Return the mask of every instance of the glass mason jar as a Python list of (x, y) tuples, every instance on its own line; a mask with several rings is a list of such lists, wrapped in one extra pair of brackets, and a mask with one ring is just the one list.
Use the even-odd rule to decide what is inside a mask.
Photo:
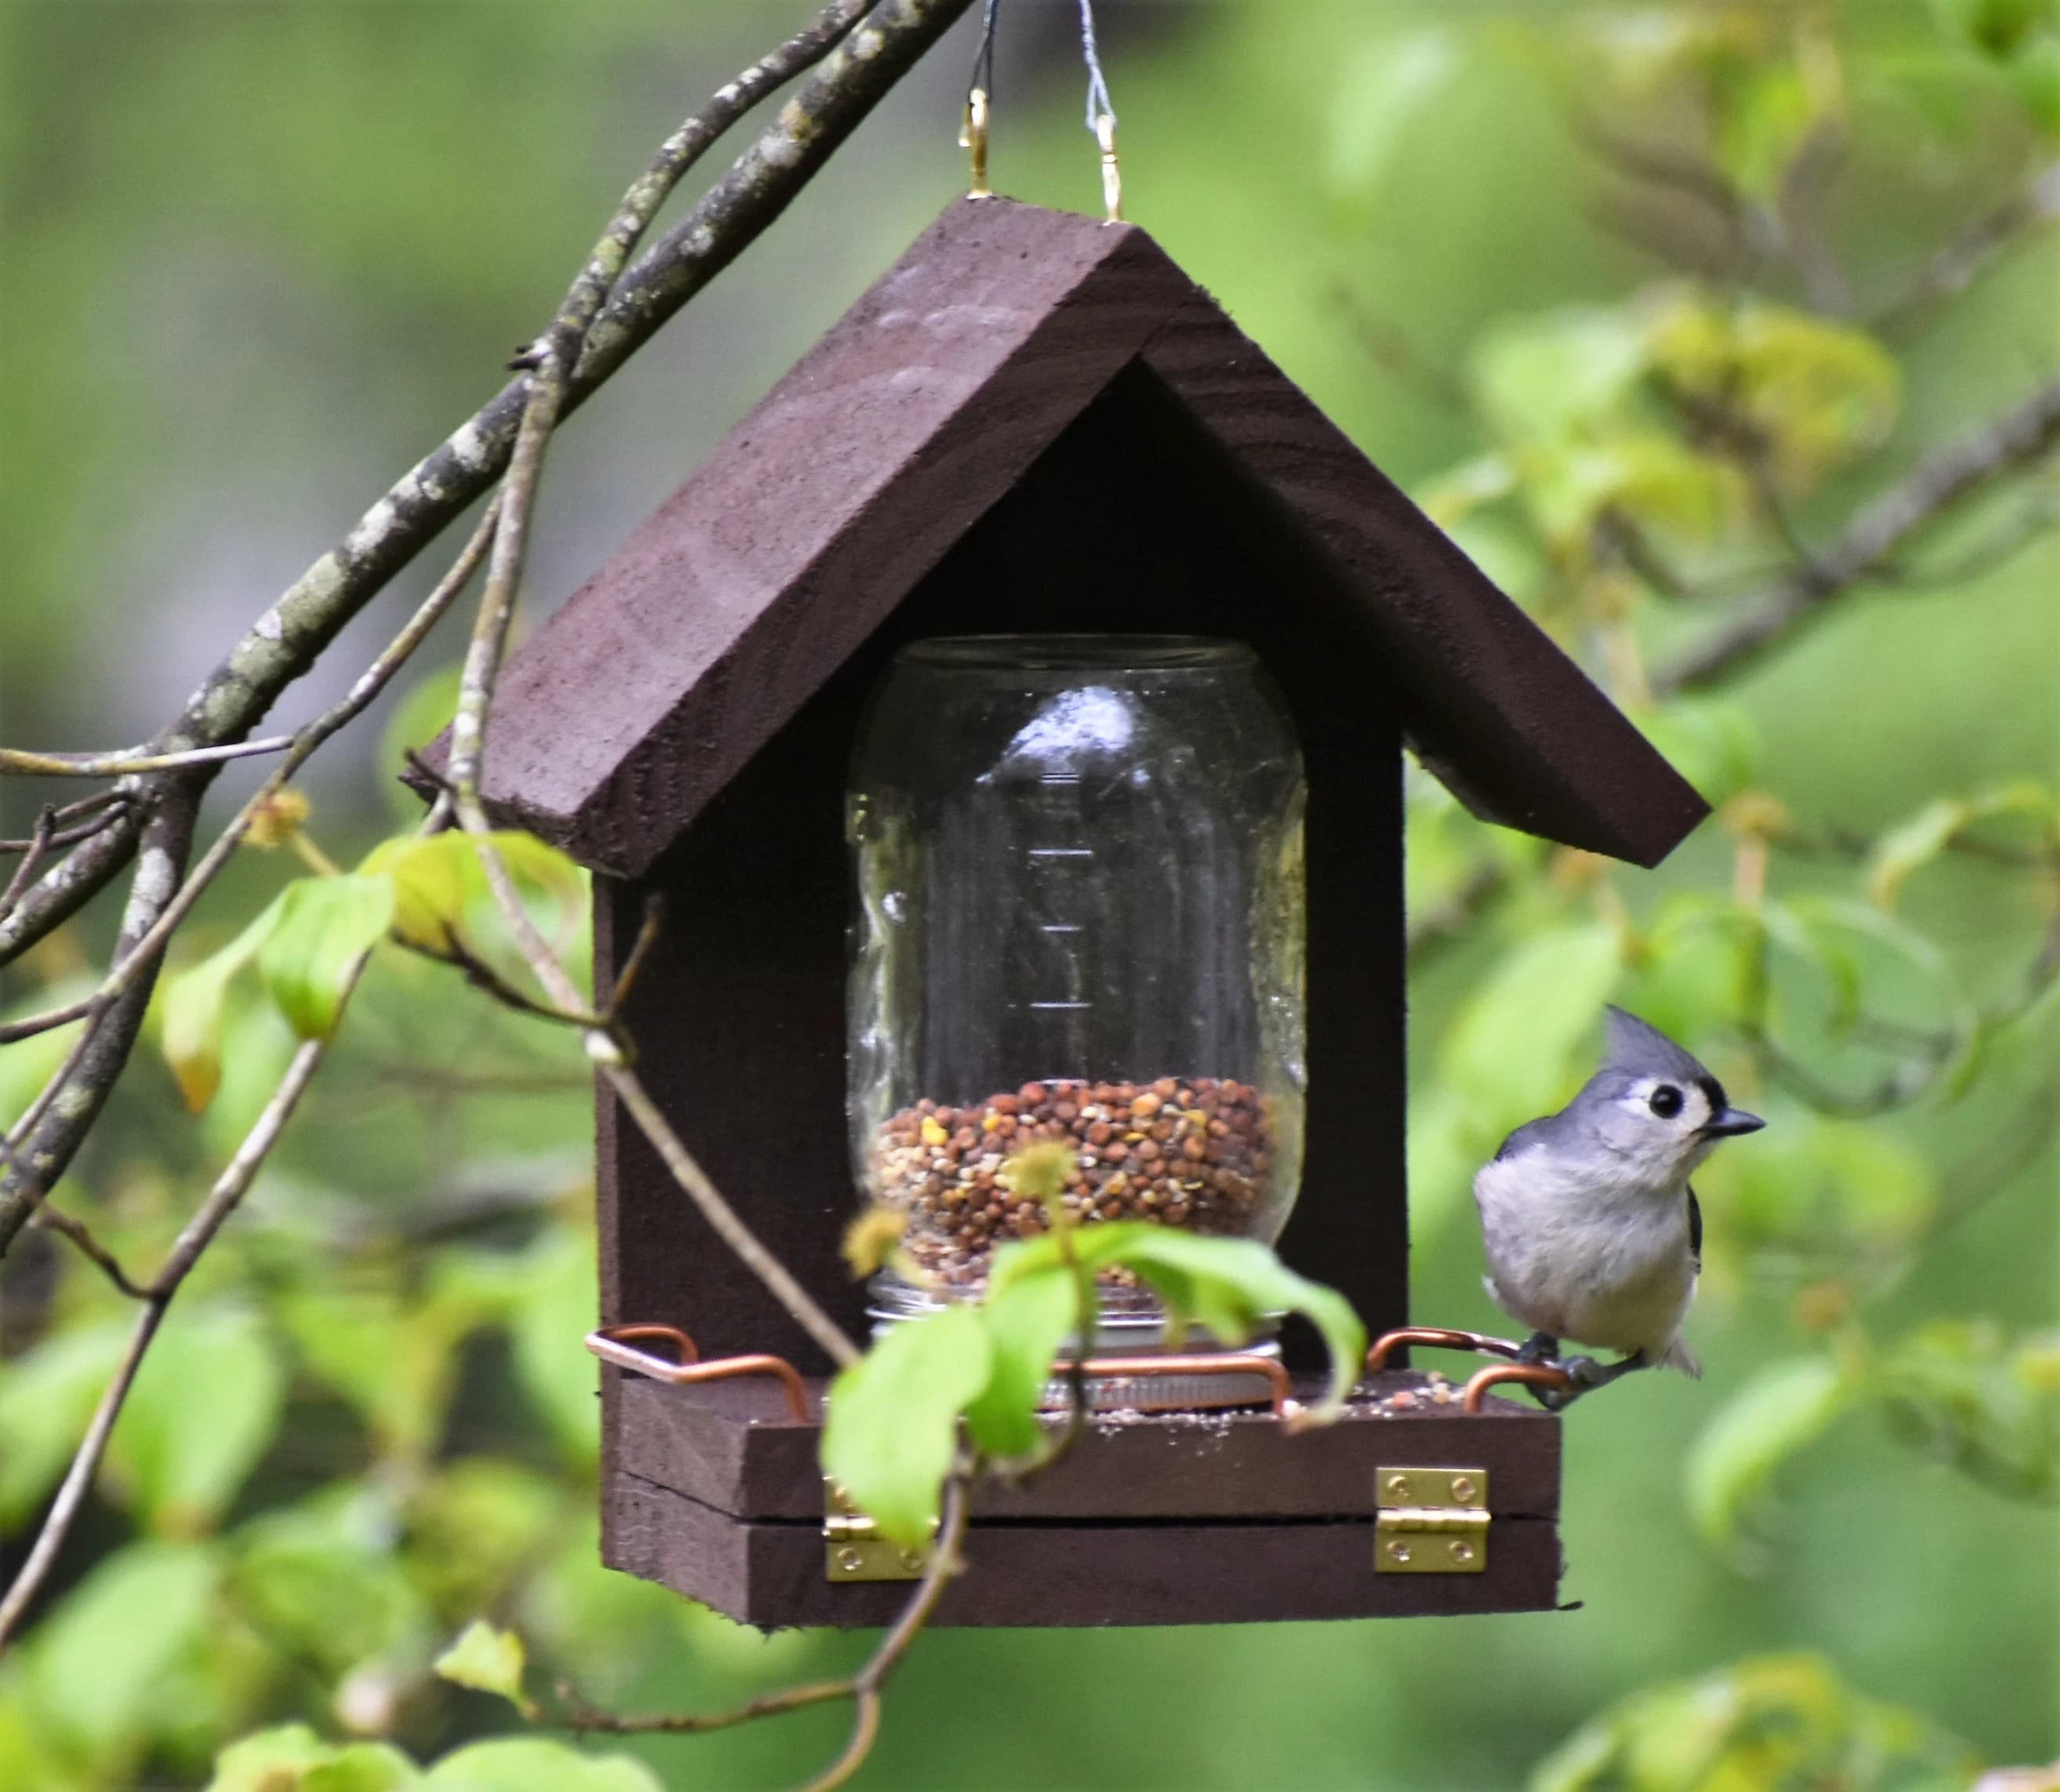
[[(1299, 1183), (1305, 1093), (1303, 772), (1286, 707), (1250, 649), (1235, 641), (1178, 636), (995, 636), (933, 638), (903, 649), (873, 696), (856, 752), (847, 808), (859, 897), (848, 1000), (849, 1112), (856, 1175), (867, 1197), (906, 1212), (903, 1248), (921, 1283), (888, 1273), (874, 1283), (876, 1313), (891, 1319), (980, 1288), (995, 1248), (1049, 1223), (1041, 1202), (1011, 1191), (1008, 1160), (1029, 1142), (1056, 1139), (1074, 1154), (1063, 1203), (1083, 1223), (1132, 1218), (1272, 1243), (1284, 1224)], [(1156, 1308), (1118, 1278), (1104, 1283), (1103, 1321), (1120, 1335)]]

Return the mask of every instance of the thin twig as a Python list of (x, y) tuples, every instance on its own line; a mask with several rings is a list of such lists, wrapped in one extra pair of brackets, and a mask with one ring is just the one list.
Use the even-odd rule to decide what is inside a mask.
[(1876, 333), (1891, 333), (1906, 330), (1928, 315), (1938, 301), (1962, 293), (2006, 250), (2038, 228), (2060, 219), (2060, 161), (2044, 165), (2014, 194), (1933, 256), (1895, 295), (1874, 310), (1868, 324)]
[[(265, 1161), (325, 1052), (326, 1040), (310, 1040), (301, 1044), (269, 1100), (142, 1295), (144, 1303), (118, 1370), (109, 1383), (23, 1565), (0, 1603), (0, 1654), (4, 1654), (52, 1569), (98, 1469), (117, 1420), (148, 1348), (179, 1287), (205, 1248), (239, 1203), (258, 1169)], [(347, 1000), (365, 960), (361, 956), (345, 976), (340, 1004)]]
[(1937, 452), (1862, 511), (1838, 540), (1755, 600), (1709, 639), (1655, 677), (1655, 688), (1663, 695), (1714, 684), (1753, 663), (1825, 609), (1830, 600), (1868, 580), (1904, 545), (1961, 502), (2001, 477), (2041, 458), (2060, 442), (2060, 379), (2041, 386), (2010, 412)]
[(610, 1023), (617, 1022), (629, 995), (662, 930), (665, 909), (663, 896), (655, 891), (646, 896), (639, 930), (630, 952), (617, 974), (605, 1011)]
[(40, 812), (21, 862), (0, 894), (0, 920), (12, 911), (21, 892), (33, 879), (44, 856), (52, 849), (57, 832), (57, 809), (46, 804)]
[(929, 1620), (952, 1578), (961, 1570), (960, 1555), (967, 1523), (967, 1491), (963, 1467), (944, 1484), (939, 1531), (922, 1578), (904, 1610), (852, 1682), (856, 1708), (852, 1733), (844, 1751), (826, 1771), (808, 1785), (804, 1792), (829, 1792), (848, 1783), (870, 1753), (880, 1724), (881, 1693), (888, 1678)]
[(102, 755), (50, 754), (0, 748), (0, 774), (44, 776), (115, 777), (190, 768), (288, 750), (293, 743), (293, 736), (281, 736), (166, 752), (154, 752), (142, 748)]
[(123, 1295), (138, 1299), (150, 1299), (149, 1291), (133, 1281), (111, 1251), (104, 1247), (85, 1223), (61, 1211), (52, 1203), (46, 1199), (31, 1218), (31, 1226), (60, 1233), (102, 1271), (110, 1283)]

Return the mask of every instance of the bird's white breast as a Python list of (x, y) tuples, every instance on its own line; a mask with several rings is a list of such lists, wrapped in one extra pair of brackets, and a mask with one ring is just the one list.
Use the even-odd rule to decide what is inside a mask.
[(1574, 1163), (1543, 1147), (1535, 1146), (1484, 1165), (1474, 1184), (1491, 1275), (1491, 1292), (1521, 1323), (1559, 1338), (1627, 1352), (1642, 1349), (1656, 1360), (1673, 1341), (1692, 1298), (1696, 1274), (1690, 1242), (1685, 1176), (1671, 1183), (1651, 1179), (1648, 1165), (1611, 1153)]

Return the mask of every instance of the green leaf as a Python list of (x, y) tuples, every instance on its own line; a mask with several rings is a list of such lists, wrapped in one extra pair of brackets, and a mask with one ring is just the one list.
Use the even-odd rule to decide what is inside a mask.
[(1719, 165), (1742, 191), (1763, 201), (1775, 198), (1797, 153), (1818, 121), (1819, 110), (1808, 84), (1794, 65), (1780, 65), (1757, 70), (1733, 86), (1721, 110), (1717, 146)]
[(259, 967), (273, 999), (302, 1040), (325, 1038), (334, 1028), (347, 984), (359, 960), (386, 932), (393, 919), (396, 892), (389, 878), (359, 875), (305, 879), (282, 892), (279, 918), (259, 950)]
[(1396, 37), (1384, 34), (1364, 39), (1335, 72), (1325, 170), (1333, 191), (1363, 196), (1379, 182), (1423, 113), (1451, 85), (1463, 63), (1459, 47), (1451, 31), (1431, 26)]
[[(1125, 1229), (1133, 1234), (1106, 1259), (1134, 1271), (1170, 1302), (1186, 1305), (1198, 1320), (1227, 1343), (1240, 1343), (1252, 1335), (1264, 1317), (1294, 1312), (1311, 1320), (1322, 1336), (1329, 1357), (1329, 1383), (1322, 1400), (1308, 1416), (1319, 1421), (1334, 1416), (1360, 1375), (1367, 1350), (1366, 1329), (1344, 1296), (1286, 1267), (1269, 1247), (1255, 1239), (1204, 1237), (1167, 1227), (1141, 1223)], [(1115, 1227), (1096, 1227), (1088, 1236)]]
[(1922, 1237), (1937, 1207), (1937, 1174), (1928, 1156), (1886, 1127), (1829, 1118), (1798, 1110), (1784, 1112), (1748, 1151), (1721, 1155), (1698, 1174), (1697, 1185), (1704, 1198), (1712, 1249), (1727, 1257), (1775, 1251), (1811, 1273), (1844, 1278), (1897, 1267)]
[(959, 1416), (988, 1384), (993, 1360), (988, 1332), (978, 1312), (956, 1307), (894, 1327), (856, 1364), (839, 1374), (831, 1389), (821, 1446), (823, 1467), (875, 1521), (881, 1534), (905, 1547), (919, 1547), (928, 1541), (940, 1507), (942, 1484), (954, 1457)]
[(359, 863), (358, 876), (382, 876), (392, 880), (394, 895), (393, 930), (405, 940), (432, 952), (449, 953), (456, 938), (462, 935), (468, 908), (487, 892), (477, 851), (464, 833), (449, 832), (434, 836), (404, 835), (380, 843)]
[(334, 1745), (324, 1741), (305, 1724), (289, 1724), (253, 1733), (222, 1750), (205, 1792), (404, 1792), (421, 1784), (420, 1773), (406, 1756), (387, 1744), (368, 1742)]
[(559, 1484), (534, 1470), (502, 1457), (477, 1455), (443, 1464), (414, 1491), (409, 1503), (409, 1565), (412, 1577), (443, 1615), (461, 1615), (493, 1604), (525, 1575), (539, 1557), (555, 1547), (565, 1529), (569, 1495)]
[(338, 1482), (301, 1505), (267, 1513), (240, 1527), (229, 1539), (236, 1549), (230, 1590), (242, 1614), (265, 1635), (273, 1647), (306, 1658), (338, 1674), (369, 1659), (393, 1658), (420, 1665), (433, 1627), (429, 1613), (392, 1547), (391, 1503), (371, 1491)]
[(1077, 1279), (1064, 1264), (1054, 1264), (1032, 1275), (1017, 1277), (998, 1293), (992, 1291), (980, 1310), (992, 1347), (992, 1368), (988, 1384), (965, 1411), (968, 1431), (976, 1444), (991, 1456), (1004, 1460), (1021, 1460), (1035, 1455), (1044, 1439), (1036, 1419), (1039, 1404), (1060, 1346), (1080, 1328)]
[(1678, 698), (1663, 708), (1639, 712), (1633, 717), (1647, 739), (1713, 807), (1719, 806), (1753, 784), (1761, 754), (1759, 730), (1748, 712), (1739, 704), (1715, 698)]
[(2031, 122), (2050, 137), (2060, 138), (2060, 34), (2048, 34), (2030, 40), (2009, 62), (2004, 73), (2009, 85)]
[(132, 1494), (144, 1524), (158, 1535), (178, 1537), (202, 1534), (217, 1523), (277, 1432), (288, 1380), (276, 1346), (255, 1315), (229, 1309), (174, 1311), (156, 1339), (126, 1403), (110, 1451), (113, 1465)]
[(544, 1738), (509, 1738), (473, 1743), (435, 1762), (421, 1782), (426, 1792), (665, 1792), (665, 1787), (649, 1767), (625, 1755), (589, 1755), (562, 1743)]
[(1935, 1792), (1966, 1787), (1977, 1770), (1976, 1758), (1966, 1745), (1910, 1711), (1868, 1700), (1845, 1684), (1826, 1662), (1809, 1654), (1788, 1654), (1749, 1658), (1687, 1681), (1671, 1682), (1636, 1691), (1585, 1725), (1539, 1767), (1530, 1781), (1531, 1792), (1747, 1792), (1747, 1789), (1861, 1787)]
[(599, 1457), (598, 1364), (576, 1343), (597, 1321), (599, 1303), (595, 1248), (590, 1231), (564, 1224), (546, 1233), (525, 1259), (521, 1288), (509, 1326), (514, 1368), (524, 1392), (544, 1419), (565, 1459), (575, 1467), (590, 1469)]
[(72, 1458), (98, 1401), (118, 1363), (134, 1326), (127, 1318), (55, 1332), (18, 1357), (0, 1363), (0, 1534), (25, 1526), (55, 1484)]
[(2050, 0), (1933, 0), (1933, 6), (1946, 28), (1963, 36), (1988, 56), (2000, 61), (2008, 59), (2032, 34), (2053, 21), (2054, 10)]
[(1736, 1541), (1743, 1518), (1751, 1503), (1764, 1492), (1778, 1467), (1822, 1434), (1850, 1402), (1854, 1390), (1834, 1363), (1824, 1356), (1790, 1359), (1767, 1367), (1725, 1405), (1695, 1439), (1685, 1466), (1685, 1493), (1690, 1515), (1701, 1535), (1712, 1543), (1727, 1547)]
[(537, 1708), (522, 1686), (527, 1656), (521, 1637), (513, 1631), (500, 1628), (476, 1618), (432, 1663), (434, 1672), (446, 1681), (503, 1698), (525, 1715), (534, 1716)]
[(285, 892), (282, 892), (230, 943), (207, 958), (166, 980), (161, 999), (161, 1047), (190, 1112), (199, 1113), (210, 1105), (221, 1084), (224, 1018), (228, 986), (236, 974), (260, 952), (282, 916)]
[(1870, 899), (1881, 909), (1893, 910), (1902, 888), (1911, 874), (1937, 857), (1969, 816), (1966, 804), (1949, 798), (1934, 800), (1909, 820), (1880, 836), (1869, 857), (1867, 880)]
[(1994, 1321), (1941, 1321), (1926, 1325), (1886, 1352), (1877, 1367), (1874, 1389), (1886, 1399), (1892, 1423), (1915, 1447), (1998, 1491), (2024, 1500), (2050, 1501), (2060, 1489), (2060, 1331), (2029, 1334), (2013, 1343)]
[(99, 1563), (44, 1621), (34, 1636), (30, 1674), (38, 1711), (51, 1723), (98, 1751), (111, 1753), (146, 1734), (162, 1712), (162, 1702), (176, 1671), (207, 1637), (218, 1572), (216, 1555), (204, 1545), (146, 1541), (129, 1544)]
[[(1100, 1223), (1070, 1233), (1070, 1247), (1080, 1264), (1093, 1272), (1118, 1266), (1132, 1271), (1148, 1283), (1172, 1314), (1198, 1323), (1227, 1344), (1236, 1346), (1249, 1339), (1265, 1318), (1293, 1311), (1315, 1323), (1330, 1353), (1331, 1379), (1323, 1403), (1310, 1414), (1312, 1420), (1329, 1418), (1356, 1380), (1367, 1348), (1363, 1327), (1343, 1296), (1285, 1267), (1270, 1247), (1254, 1239), (1204, 1237), (1149, 1222)], [(992, 1305), (1013, 1298), (1020, 1286), (1048, 1276), (1062, 1261), (1059, 1235), (1047, 1233), (998, 1251), (990, 1275), (988, 1299)]]
[(1619, 408), (1644, 370), (1647, 353), (1644, 325), (1627, 309), (1584, 305), (1535, 315), (1501, 324), (1484, 338), (1473, 356), (1472, 381), (1480, 402), (1503, 436), (1516, 441), (1563, 442), (1583, 433)]
[[(1587, 1074), (1586, 1048), (1621, 972), (1622, 944), (1615, 928), (1595, 924), (1549, 929), (1532, 935), (1512, 948), (1460, 1008), (1440, 1048), (1441, 1075), (1463, 1097), (1481, 1139), (1490, 1149), (1515, 1126), (1556, 1108)], [(1573, 1062), (1577, 1048), (1583, 1052), (1580, 1065)]]

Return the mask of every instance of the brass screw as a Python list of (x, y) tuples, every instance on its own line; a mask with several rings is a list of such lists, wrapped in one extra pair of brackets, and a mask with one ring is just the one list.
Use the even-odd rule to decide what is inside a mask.
[(1455, 1499), (1462, 1503), (1471, 1500), (1476, 1495), (1477, 1489), (1475, 1483), (1470, 1477), (1460, 1476), (1455, 1479), (1451, 1484), (1451, 1495)]
[(1388, 1553), (1391, 1559), (1399, 1563), (1405, 1563), (1410, 1560), (1410, 1550), (1406, 1544), (1398, 1541), (1389, 1543)]
[(1463, 1564), (1471, 1563), (1475, 1558), (1474, 1548), (1471, 1543), (1462, 1540), (1453, 1540), (1449, 1546), (1450, 1553), (1454, 1562)]
[(900, 1559), (903, 1567), (911, 1570), (920, 1570), (924, 1566), (924, 1559), (920, 1551), (908, 1548), (901, 1552)]
[(1387, 1484), (1387, 1491), (1398, 1499), (1407, 1499), (1411, 1493), (1411, 1484), (1407, 1475), (1395, 1474), (1389, 1475)]
[(846, 1547), (838, 1551), (836, 1560), (840, 1570), (846, 1573), (856, 1573), (861, 1566), (863, 1559), (860, 1551), (854, 1547)]

